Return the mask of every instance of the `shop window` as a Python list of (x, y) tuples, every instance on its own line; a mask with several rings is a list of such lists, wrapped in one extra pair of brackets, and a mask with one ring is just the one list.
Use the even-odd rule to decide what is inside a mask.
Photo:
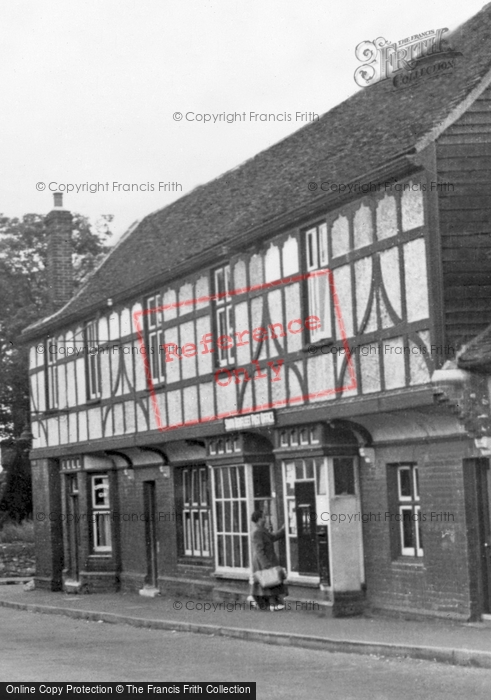
[(390, 518), (391, 540), (393, 555), (398, 556), (423, 557), (423, 541), (421, 525), (421, 516), (418, 467), (414, 464), (388, 465), (388, 489), (390, 502)]
[(181, 481), (183, 504), (183, 550), (185, 556), (206, 557), (211, 556), (210, 513), (208, 491), (208, 476), (206, 466), (182, 469)]
[(221, 568), (240, 569), (249, 569), (249, 526), (246, 487), (246, 467), (242, 465), (234, 466), (215, 467), (213, 471), (215, 500), (216, 547), (217, 567)]
[(266, 529), (273, 529), (272, 514), (272, 500), (271, 477), (269, 465), (254, 465), (252, 468), (253, 492), (254, 502), (254, 510), (262, 510), (266, 517)]
[(93, 551), (97, 553), (112, 551), (111, 538), (111, 521), (109, 491), (109, 479), (108, 475), (97, 474), (99, 475), (91, 475), (91, 494), (92, 516), (91, 520), (93, 531)]

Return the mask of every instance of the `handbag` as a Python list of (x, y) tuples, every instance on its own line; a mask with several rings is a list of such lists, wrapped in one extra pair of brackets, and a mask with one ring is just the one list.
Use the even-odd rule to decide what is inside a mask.
[(283, 580), (281, 567), (277, 566), (275, 567), (271, 567), (267, 569), (257, 571), (254, 575), (257, 581), (262, 588), (271, 588), (277, 586), (281, 584)]

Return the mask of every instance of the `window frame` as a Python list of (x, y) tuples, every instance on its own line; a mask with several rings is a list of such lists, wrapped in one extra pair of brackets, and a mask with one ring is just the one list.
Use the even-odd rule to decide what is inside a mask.
[(55, 410), (59, 408), (59, 386), (58, 377), (57, 352), (51, 353), (50, 350), (51, 346), (56, 348), (56, 343), (55, 338), (47, 337), (45, 345), (46, 364), (45, 362), (46, 380), (45, 386), (46, 388), (46, 406), (48, 410)]
[[(90, 497), (92, 533), (92, 552), (95, 554), (103, 554), (108, 555), (112, 553), (112, 548), (111, 508), (110, 489), (110, 479), (108, 473), (92, 473), (89, 475), (90, 483)], [(109, 544), (97, 544), (103, 538), (99, 538), (99, 532), (100, 522), (97, 516), (104, 516), (103, 523), (104, 540)], [(96, 493), (99, 489), (105, 491), (103, 504), (97, 504)], [(95, 483), (97, 478), (104, 480), (103, 484), (96, 487)]]
[[(213, 555), (211, 526), (212, 522), (212, 509), (210, 503), (208, 468), (205, 464), (180, 468), (180, 485), (182, 496), (182, 556), (188, 558), (210, 559)], [(199, 548), (196, 547), (195, 528), (195, 520), (197, 521), (199, 530)], [(189, 512), (190, 530), (188, 532), (186, 516)], [(197, 479), (197, 499), (193, 498), (196, 494), (195, 483)], [(190, 498), (186, 498), (188, 489)], [(189, 481), (185, 482), (189, 475)]]
[[(87, 400), (90, 401), (100, 399), (101, 395), (101, 381), (100, 362), (98, 348), (98, 344), (93, 342), (95, 338), (97, 342), (97, 329), (98, 325), (96, 320), (86, 323), (84, 330), (86, 355), (86, 382)], [(92, 348), (96, 350), (96, 353), (91, 352)]]
[(160, 383), (165, 381), (165, 354), (163, 350), (164, 337), (162, 305), (162, 295), (158, 292), (146, 298), (146, 309), (148, 313), (145, 314), (148, 355), (149, 360), (148, 362), (150, 374), (153, 383)]
[[(216, 348), (215, 363), (217, 367), (227, 367), (235, 364), (235, 344), (232, 340), (231, 348), (221, 348), (218, 344), (218, 338), (224, 335), (229, 335), (233, 340), (234, 332), (234, 324), (232, 298), (231, 294), (232, 280), (231, 264), (226, 264), (213, 270), (212, 275), (213, 289), (214, 293), (213, 298), (213, 321), (215, 328)], [(219, 274), (223, 274), (223, 284), (219, 284)]]
[[(307, 276), (305, 281), (306, 293), (306, 303), (309, 316), (313, 315), (321, 319), (321, 327), (317, 329), (311, 329), (308, 333), (308, 340), (312, 343), (329, 340), (333, 335), (333, 328), (331, 314), (331, 300), (330, 277), (328, 272), (330, 259), (329, 252), (328, 226), (326, 220), (309, 227), (304, 231), (305, 261)], [(327, 292), (328, 300), (322, 313), (320, 298), (323, 288)], [(314, 274), (323, 270), (327, 271), (323, 274)]]

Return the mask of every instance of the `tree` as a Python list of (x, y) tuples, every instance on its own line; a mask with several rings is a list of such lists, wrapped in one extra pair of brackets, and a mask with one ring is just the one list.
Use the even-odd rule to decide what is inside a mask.
[[(48, 232), (44, 222), (44, 217), (36, 214), (28, 214), (20, 218), (0, 217), (0, 437), (19, 437), (27, 420), (29, 408), (28, 349), (19, 342), (20, 333), (26, 326), (47, 315), (49, 306), (46, 267)], [(87, 218), (74, 213), (73, 237), (74, 292), (87, 280), (101, 260), (109, 251), (108, 239), (111, 234), (109, 226), (113, 216), (104, 216), (92, 227)]]

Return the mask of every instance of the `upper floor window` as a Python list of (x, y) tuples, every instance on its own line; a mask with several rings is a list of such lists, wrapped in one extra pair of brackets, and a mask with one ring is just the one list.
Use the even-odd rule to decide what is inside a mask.
[(163, 349), (164, 337), (162, 327), (161, 294), (156, 295), (148, 298), (147, 303), (147, 309), (149, 313), (146, 316), (147, 320), (148, 336), (149, 363), (152, 380), (156, 382), (162, 381), (164, 377), (165, 354)]
[(309, 273), (307, 280), (308, 294), (309, 315), (318, 317), (320, 321), (319, 327), (310, 331), (310, 341), (314, 342), (326, 339), (331, 337), (331, 325), (330, 280), (327, 266), (329, 261), (327, 229), (327, 224), (323, 223), (306, 231), (305, 236), (307, 273)]
[(96, 321), (86, 324), (85, 333), (86, 363), (87, 377), (87, 395), (89, 400), (99, 398), (101, 393), (101, 385), (98, 348), (97, 325)]
[(46, 369), (47, 373), (46, 378), (46, 387), (47, 409), (54, 409), (58, 408), (58, 372), (56, 363), (57, 353), (57, 348), (54, 338), (48, 338), (46, 342)]
[(218, 366), (225, 366), (234, 362), (234, 343), (233, 334), (234, 330), (233, 315), (233, 308), (231, 302), (231, 277), (230, 266), (226, 265), (214, 271), (214, 287), (215, 299), (214, 303), (217, 344), (217, 362)]

